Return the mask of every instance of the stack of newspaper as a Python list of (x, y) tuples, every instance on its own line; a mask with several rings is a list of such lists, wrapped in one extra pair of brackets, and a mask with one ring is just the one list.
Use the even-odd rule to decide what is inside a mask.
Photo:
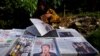
[(5, 38), (7, 39), (0, 38), (0, 48), (1, 52), (0, 50), (0, 56), (7, 56), (7, 54), (12, 48), (15, 44), (17, 40), (17, 38)]
[(97, 49), (96, 49), (87, 41), (86, 40), (83, 36), (74, 29), (54, 29), (49, 25), (38, 19), (31, 19), (31, 20), (33, 23), (33, 25), (28, 27), (25, 29), (20, 29), (4, 30), (0, 29), (0, 50), (3, 50), (0, 52), (0, 56), (95, 56), (99, 53)]
[[(49, 30), (47, 30), (46, 26), (50, 26), (48, 25), (43, 25), (47, 23), (44, 23), (37, 19), (31, 19), (31, 20), (34, 25), (32, 26), (35, 26), (37, 30), (42, 37), (40, 38), (37, 37), (34, 41), (34, 44), (32, 50), (32, 54), (30, 55), (34, 56), (35, 53), (39, 53), (37, 54), (41, 53), (42, 49), (41, 51), (41, 47), (43, 44), (47, 44), (50, 45), (51, 49), (50, 47), (50, 52), (52, 52), (56, 54), (58, 56), (94, 56), (98, 54), (99, 53), (97, 49), (96, 49), (87, 41), (86, 40), (83, 36), (74, 29), (53, 29), (52, 27), (48, 27)], [(36, 23), (36, 22), (40, 22), (41, 23)], [(43, 27), (40, 27), (41, 26)], [(43, 33), (45, 34), (42, 34)]]
[(16, 42), (18, 38), (16, 37), (19, 37), (23, 35), (25, 30), (21, 29), (10, 29), (6, 30), (0, 29), (0, 48), (1, 52), (0, 50), (0, 56), (6, 56), (7, 54), (12, 48), (16, 43)]
[(19, 37), (24, 34), (24, 31), (26, 30), (22, 29), (11, 29), (5, 30), (1, 29), (0, 32), (0, 38), (4, 38), (15, 37)]
[(89, 43), (85, 40), (81, 38), (77, 37), (73, 37), (69, 38), (71, 37), (67, 38), (55, 38), (49, 37), (35, 38), (22, 38), (24, 37), (20, 38), (19, 37), (18, 42), (17, 40), (15, 44), (13, 44), (13, 46), (10, 50), (6, 55), (13, 56), (36, 56), (37, 53), (37, 56), (38, 56), (39, 54), (40, 56), (43, 51), (42, 47), (45, 45), (47, 45), (48, 46), (49, 44), (49, 51), (46, 46), (44, 50), (47, 51), (48, 50), (50, 54), (50, 55), (55, 54), (55, 56), (94, 56), (98, 54), (98, 51)]

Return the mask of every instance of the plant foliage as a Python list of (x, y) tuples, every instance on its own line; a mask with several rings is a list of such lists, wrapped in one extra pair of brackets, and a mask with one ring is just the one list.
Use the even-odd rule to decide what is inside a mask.
[(96, 31), (92, 32), (87, 38), (88, 41), (93, 45), (100, 51), (100, 26)]

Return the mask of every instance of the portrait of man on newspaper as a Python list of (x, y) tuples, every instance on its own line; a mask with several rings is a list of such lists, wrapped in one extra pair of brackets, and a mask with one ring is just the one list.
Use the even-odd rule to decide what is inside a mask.
[(50, 45), (48, 44), (43, 44), (41, 47), (41, 51), (42, 52), (33, 54), (33, 56), (57, 56), (55, 53), (51, 52), (50, 51)]

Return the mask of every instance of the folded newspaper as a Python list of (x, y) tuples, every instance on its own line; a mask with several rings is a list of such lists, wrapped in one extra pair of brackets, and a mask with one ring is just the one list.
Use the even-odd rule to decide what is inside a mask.
[[(32, 32), (31, 30), (33, 30), (33, 32), (36, 32), (37, 34), (36, 34), (37, 36), (42, 36), (45, 35), (46, 33), (49, 32), (50, 30), (53, 30), (53, 28), (49, 24), (44, 23), (44, 22), (38, 19), (30, 19), (32, 22), (33, 23), (33, 26), (30, 26), (30, 27), (26, 28), (26, 30), (30, 33)], [(34, 35), (35, 33), (34, 34), (32, 33)], [(34, 29), (34, 30), (33, 29)]]
[(24, 33), (24, 35), (28, 35), (40, 37), (84, 37), (82, 35), (78, 33), (75, 29), (54, 29), (48, 24), (47, 24), (40, 20), (35, 18), (32, 18), (30, 19), (33, 24), (32, 26), (27, 27)]

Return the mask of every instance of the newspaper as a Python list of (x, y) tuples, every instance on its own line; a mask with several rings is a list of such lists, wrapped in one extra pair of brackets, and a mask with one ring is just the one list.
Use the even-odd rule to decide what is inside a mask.
[[(0, 50), (4, 50), (1, 52), (0, 51), (0, 56), (1, 56), (2, 53), (2, 56), (32, 56), (45, 55), (43, 56), (47, 55), (51, 55), (52, 56), (52, 55), (57, 56), (88, 56), (86, 55), (90, 56), (94, 56), (97, 55), (98, 51), (94, 48), (93, 47), (93, 46), (86, 41), (85, 42), (83, 38), (83, 41), (81, 37), (79, 40), (79, 37), (67, 38), (55, 38), (47, 37), (37, 38), (25, 36), (21, 36), (21, 38), (15, 38), (17, 39), (12, 38), (8, 38), (6, 39), (2, 38), (0, 41)], [(48, 52), (48, 54), (45, 53)]]
[[(54, 39), (50, 39), (46, 38), (48, 39), (44, 38), (39, 38), (35, 39), (35, 40), (32, 50), (33, 48), (32, 53), (33, 51), (32, 56), (39, 55), (41, 55), (44, 49), (41, 48), (45, 48), (41, 46), (45, 45), (49, 45), (50, 51), (49, 49), (49, 53), (52, 55), (56, 55), (57, 56), (57, 52), (55, 44), (53, 40)], [(47, 51), (46, 48), (45, 50)], [(52, 53), (53, 54), (51, 54), (51, 53)]]
[[(54, 30), (50, 25), (47, 24), (47, 23), (44, 23), (43, 21), (40, 20), (40, 19), (37, 19), (37, 18), (30, 18), (30, 19), (33, 24), (34, 27), (31, 26), (29, 28), (31, 28), (31, 29), (29, 29), (29, 31), (27, 30), (28, 32), (37, 36), (37, 34), (40, 36), (46, 36), (46, 37), (84, 37), (74, 29), (55, 29), (55, 31)], [(56, 34), (56, 35), (53, 35), (53, 34)], [(33, 31), (32, 33), (31, 31)], [(33, 33), (34, 31), (35, 33)], [(37, 33), (36, 35), (35, 33)], [(55, 32), (55, 33), (52, 32)], [(46, 35), (49, 35), (49, 36)], [(56, 33), (57, 33), (57, 34)], [(50, 35), (49, 34), (50, 34)]]
[[(0, 56), (6, 56), (10, 49), (11, 51), (12, 48), (15, 44), (17, 40), (17, 38), (6, 38), (8, 39), (3, 39), (2, 43), (0, 40), (0, 50), (3, 50), (1, 51), (0, 52)], [(1, 37), (0, 39), (1, 41)]]
[(19, 29), (12, 29), (10, 30), (0, 30), (0, 38), (7, 38), (12, 37), (10, 38), (19, 37), (22, 35), (23, 35), (23, 34), (25, 30)]
[(56, 38), (55, 42), (56, 42), (58, 50), (59, 50), (60, 56), (77, 56), (77, 53), (75, 49), (72, 45), (72, 42), (69, 40), (65, 38)]
[(38, 19), (32, 18), (30, 19), (33, 24), (41, 35), (42, 37), (44, 35), (51, 30), (53, 30), (53, 28), (48, 24), (47, 24), (40, 20)]
[[(41, 21), (36, 20), (38, 21), (33, 23), (37, 25), (33, 25), (26, 28), (26, 30), (22, 29), (24, 30), (20, 29), (14, 29), (8, 30), (10, 29), (6, 30), (0, 29), (0, 50), (3, 50), (0, 52), (0, 56), (40, 56), (38, 55), (45, 56), (93, 56), (97, 55), (98, 51), (87, 41), (86, 40), (83, 36), (74, 29), (58, 29), (52, 30), (51, 27), (50, 27)], [(41, 38), (37, 36), (43, 36), (45, 37), (41, 37)], [(37, 23), (40, 22), (40, 24)], [(40, 27), (42, 26), (43, 28)], [(46, 48), (43, 48), (44, 47)], [(46, 51), (43, 51), (44, 50)], [(49, 53), (46, 53), (47, 52)]]
[(23, 38), (18, 38), (18, 41), (16, 41), (15, 45), (14, 45), (10, 51), (11, 52), (8, 52), (7, 56), (30, 56), (32, 47), (32, 43), (34, 40), (35, 39), (25, 38), (21, 37)]
[(65, 38), (69, 37), (67, 38), (74, 37), (80, 37), (78, 38), (83, 37), (83, 36), (74, 29), (54, 29), (56, 30), (51, 30), (43, 36), (46, 37), (44, 36), (49, 37), (56, 37)]
[(12, 29), (11, 33), (9, 34), (16, 35), (16, 37), (19, 37), (24, 34), (25, 30), (26, 29)]
[[(32, 18), (30, 19), (33, 24), (34, 27), (30, 26), (31, 27), (28, 27), (32, 29), (27, 30), (28, 32), (37, 36), (37, 35), (38, 33), (38, 37), (39, 36), (53, 37), (84, 37), (74, 29), (56, 29), (54, 30), (51, 26), (46, 23), (45, 23), (42, 21), (38, 19)], [(30, 31), (34, 31), (32, 32)], [(35, 32), (34, 34), (33, 32), (34, 32)], [(53, 32), (54, 32), (54, 33), (53, 34)], [(37, 34), (36, 34), (35, 33), (37, 33)], [(57, 33), (57, 34), (56, 35), (56, 33)], [(55, 35), (54, 36), (54, 34), (55, 34)]]
[(8, 38), (10, 36), (10, 32), (13, 30), (3, 30), (1, 31), (0, 32), (0, 38)]
[(98, 51), (91, 45), (86, 41), (85, 41), (80, 38), (80, 40), (77, 36), (76, 38), (74, 37), (75, 38), (71, 40), (71, 38), (56, 38), (55, 41), (57, 45), (59, 52), (61, 56), (94, 56), (98, 54)]
[(74, 29), (56, 29), (56, 30), (58, 37), (84, 37)]
[(24, 35), (37, 36), (41, 36), (41, 35), (37, 29), (34, 25), (27, 27), (24, 33)]
[[(88, 56), (86, 55), (94, 56), (98, 54), (98, 50), (97, 52), (86, 40), (85, 42), (83, 38), (83, 41), (82, 38), (78, 39), (80, 37), (72, 37), (75, 38), (71, 40), (71, 38), (54, 38), (48, 37), (50, 38), (45, 37), (43, 38), (36, 38), (33, 43), (32, 47), (31, 56), (40, 55), (42, 52), (41, 46), (45, 44), (51, 45), (50, 46), (50, 52), (57, 54), (55, 55), (58, 56), (80, 56), (78, 55), (83, 56)], [(80, 47), (85, 47), (83, 49)]]

